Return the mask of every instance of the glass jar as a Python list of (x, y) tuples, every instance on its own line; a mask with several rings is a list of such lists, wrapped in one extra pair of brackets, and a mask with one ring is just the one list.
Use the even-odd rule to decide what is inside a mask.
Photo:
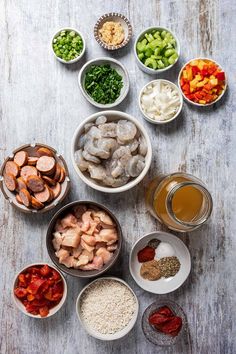
[(170, 229), (180, 232), (186, 232), (194, 230), (206, 222), (211, 214), (213, 205), (212, 198), (202, 181), (192, 175), (179, 172), (154, 178), (147, 187), (146, 196), (146, 201), (148, 209), (154, 217), (164, 224)]

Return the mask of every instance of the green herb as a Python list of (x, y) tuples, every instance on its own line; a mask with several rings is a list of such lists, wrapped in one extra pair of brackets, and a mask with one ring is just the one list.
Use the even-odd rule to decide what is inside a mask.
[(158, 261), (159, 268), (160, 266), (161, 276), (162, 276), (166, 278), (173, 276), (179, 271), (180, 267), (181, 266), (178, 258), (174, 256), (170, 257), (166, 257), (162, 258)]
[(80, 56), (84, 45), (81, 36), (74, 31), (64, 30), (63, 29), (58, 36), (54, 38), (53, 43), (53, 49), (57, 57), (58, 57), (66, 61), (70, 61)]
[(114, 102), (120, 95), (121, 90), (123, 86), (122, 76), (118, 74), (118, 72), (108, 64), (103, 65), (92, 65), (86, 73), (85, 76), (85, 82), (84, 86), (87, 93), (97, 102), (103, 104), (109, 104)]

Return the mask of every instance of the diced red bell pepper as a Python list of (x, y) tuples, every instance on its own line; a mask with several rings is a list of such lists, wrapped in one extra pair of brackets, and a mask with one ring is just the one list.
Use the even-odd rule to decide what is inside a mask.
[(18, 287), (14, 289), (14, 292), (17, 297), (21, 299), (27, 296), (28, 293), (26, 289), (22, 287)]
[(44, 279), (38, 278), (33, 280), (32, 280), (30, 284), (27, 289), (29, 293), (34, 294), (36, 294), (39, 290), (39, 288), (47, 281)]
[(190, 92), (190, 85), (187, 83), (185, 84), (184, 85), (182, 88), (185, 94), (189, 94)]
[(39, 313), (41, 317), (45, 317), (49, 314), (49, 310), (48, 306), (44, 306), (39, 309)]
[(216, 74), (216, 78), (221, 81), (224, 81), (225, 79), (225, 73), (224, 72), (220, 72)]
[(44, 265), (40, 270), (40, 272), (42, 276), (46, 276), (50, 274), (51, 270), (48, 265)]
[(207, 77), (208, 75), (208, 69), (202, 69), (201, 71), (201, 75), (204, 77)]
[(192, 72), (194, 76), (198, 74), (200, 71), (200, 69), (196, 66), (192, 66)]

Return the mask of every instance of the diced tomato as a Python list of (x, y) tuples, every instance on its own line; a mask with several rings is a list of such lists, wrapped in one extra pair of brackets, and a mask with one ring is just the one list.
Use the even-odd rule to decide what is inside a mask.
[(52, 296), (53, 301), (57, 301), (61, 299), (63, 295), (62, 293), (57, 293)]
[(225, 79), (225, 73), (224, 72), (220, 72), (216, 74), (216, 78), (221, 81), (224, 81)]
[(29, 301), (33, 301), (35, 298), (35, 296), (31, 294), (28, 294), (27, 297), (28, 302)]
[(47, 301), (46, 299), (38, 300), (36, 299), (32, 301), (31, 304), (36, 307), (42, 307), (46, 305), (47, 305)]
[(31, 282), (27, 289), (29, 293), (34, 294), (36, 294), (39, 290), (39, 289), (46, 281), (46, 280), (39, 278), (32, 280)]
[(44, 265), (40, 270), (40, 273), (44, 276), (50, 275), (48, 274), (52, 271), (51, 270), (48, 265)]
[(61, 279), (61, 276), (60, 275), (56, 270), (52, 269), (52, 273), (53, 273), (52, 279), (54, 279), (56, 281)]
[(48, 300), (53, 301), (53, 295), (52, 288), (47, 289), (49, 290), (44, 294), (44, 297)]
[(26, 307), (26, 311), (34, 315), (38, 315), (39, 313), (39, 309), (35, 306), (30, 303), (29, 303), (24, 307)]
[(39, 313), (41, 317), (46, 317), (49, 313), (49, 311), (48, 306), (43, 306), (45, 307), (41, 307), (39, 310)]
[(27, 272), (34, 274), (40, 274), (40, 268), (33, 266), (34, 267), (29, 267), (27, 270)]
[(18, 287), (14, 289), (14, 291), (15, 295), (19, 298), (23, 298), (27, 296), (28, 293), (26, 289), (22, 287)]

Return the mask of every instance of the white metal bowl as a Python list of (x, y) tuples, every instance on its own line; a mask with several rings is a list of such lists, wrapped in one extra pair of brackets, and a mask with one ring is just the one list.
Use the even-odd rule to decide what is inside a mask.
[[(30, 317), (38, 319), (44, 319), (50, 317), (58, 312), (64, 304), (67, 297), (67, 284), (65, 279), (61, 272), (54, 266), (45, 262), (44, 263), (40, 262), (35, 262), (37, 263), (30, 264), (26, 266), (18, 272), (14, 279), (13, 283), (12, 294), (13, 300), (17, 308), (24, 314)], [(18, 277), (22, 272), (26, 271), (29, 267), (36, 266), (38, 265), (47, 265), (51, 268), (55, 269), (60, 275), (62, 279), (63, 283), (63, 287), (64, 291), (63, 292), (63, 296), (60, 301), (56, 306), (49, 310), (49, 314), (45, 317), (41, 317), (40, 315), (34, 315), (26, 311), (25, 307), (22, 302), (18, 299), (14, 293), (14, 289), (15, 289), (17, 283)]]
[[(78, 76), (78, 83), (81, 91), (84, 97), (93, 105), (99, 108), (111, 108), (116, 106), (122, 102), (124, 100), (128, 93), (129, 89), (129, 78), (128, 73), (125, 67), (118, 61), (114, 59), (107, 57), (103, 57), (99, 58), (93, 59), (84, 64), (84, 65), (81, 69)], [(108, 104), (102, 104), (95, 101), (93, 99), (86, 91), (84, 87), (85, 75), (89, 68), (93, 65), (105, 65), (103, 64), (108, 64), (118, 72), (122, 77), (123, 82), (123, 86), (121, 90), (120, 95), (115, 101), (115, 102)]]
[[(151, 123), (154, 124), (160, 125), (168, 123), (172, 121), (177, 118), (181, 111), (183, 106), (183, 99), (181, 91), (175, 84), (170, 81), (162, 79), (156, 79), (158, 80), (153, 80), (148, 83), (141, 89), (138, 100), (139, 108), (143, 115), (146, 120)], [(155, 120), (150, 118), (147, 113), (144, 112), (141, 105), (141, 99), (143, 92), (147, 86), (158, 81), (167, 83), (175, 88), (179, 94), (180, 104), (179, 108), (175, 115), (171, 118), (170, 119), (161, 121), (162, 120)]]
[[(151, 26), (153, 27), (149, 27), (143, 30), (137, 37), (134, 44), (134, 51), (135, 57), (137, 64), (141, 70), (148, 74), (154, 75), (165, 72), (166, 71), (173, 67), (177, 62), (179, 58), (180, 54), (180, 45), (178, 39), (172, 31), (164, 27), (163, 27)], [(176, 52), (178, 53), (178, 57), (176, 61), (172, 64), (162, 69), (155, 69), (157, 70), (148, 67), (144, 65), (138, 57), (136, 49), (137, 44), (139, 40), (143, 38), (145, 34), (150, 32), (153, 30), (167, 31), (172, 35), (176, 42)]]
[(219, 64), (215, 61), (209, 58), (205, 58), (197, 57), (199, 58), (194, 58), (185, 63), (181, 69), (178, 76), (178, 85), (181, 92), (185, 100), (192, 105), (200, 107), (205, 107), (213, 105), (221, 99), (225, 93), (228, 85), (228, 82), (227, 77), (225, 72), (225, 88), (215, 101), (208, 103), (204, 104), (200, 104), (192, 101), (187, 98), (184, 94), (181, 87), (180, 82), (180, 81), (182, 74), (183, 71), (186, 66), (187, 65), (194, 60), (206, 60), (210, 61), (215, 64), (223, 71), (224, 71), (221, 65)]
[[(187, 278), (190, 272), (191, 268), (191, 259), (189, 251), (185, 244), (181, 240), (181, 239), (169, 233), (158, 231), (157, 232), (153, 232), (146, 235), (141, 238), (134, 244), (130, 253), (129, 266), (130, 272), (133, 278), (140, 287), (149, 292), (157, 294), (166, 294), (171, 292), (179, 288), (184, 282)], [(173, 277), (167, 278), (162, 278), (158, 280), (154, 281), (150, 281), (141, 277), (140, 273), (141, 263), (138, 262), (137, 254), (140, 250), (147, 246), (148, 242), (153, 239), (157, 239), (160, 241), (169, 243), (175, 250), (175, 254), (178, 258), (181, 264), (180, 269), (177, 274)]]
[[(74, 28), (69, 27), (65, 27), (58, 30), (56, 32), (53, 36), (51, 41), (50, 44), (51, 49), (56, 59), (60, 62), (64, 64), (72, 64), (78, 62), (83, 56), (85, 52), (86, 48), (86, 43), (84, 37), (81, 32)], [(59, 35), (61, 31), (64, 31), (62, 30), (73, 31), (80, 36), (83, 42), (83, 47), (82, 51), (79, 56), (73, 59), (74, 60), (66, 61), (62, 59), (63, 58), (58, 57), (54, 51), (53, 46), (53, 42), (54, 38), (58, 36)]]
[[(139, 304), (138, 299), (134, 292), (126, 282), (119, 278), (115, 277), (103, 277), (95, 280), (90, 283), (82, 289), (77, 298), (76, 305), (76, 312), (81, 324), (86, 331), (87, 331), (89, 335), (93, 336), (95, 338), (105, 341), (110, 341), (119, 339), (123, 337), (129, 333), (134, 326), (137, 320), (139, 309)], [(103, 334), (94, 330), (93, 328), (88, 326), (84, 321), (82, 317), (80, 305), (81, 298), (85, 290), (92, 284), (99, 282), (103, 280), (113, 280), (119, 282), (124, 285), (130, 290), (134, 297), (136, 302), (136, 308), (134, 313), (133, 316), (128, 324), (121, 330), (113, 334)]]
[[(132, 188), (138, 184), (145, 176), (150, 168), (152, 157), (152, 148), (150, 139), (146, 130), (139, 121), (130, 115), (126, 113), (114, 110), (103, 111), (93, 114), (84, 120), (76, 129), (72, 139), (71, 150), (71, 157), (74, 168), (80, 178), (90, 187), (102, 192), (111, 193), (118, 193), (126, 191)], [(99, 115), (104, 115), (108, 118), (108, 122), (115, 121), (122, 119), (125, 119), (134, 123), (141, 133), (145, 139), (147, 144), (147, 153), (145, 159), (145, 166), (143, 170), (140, 175), (133, 179), (129, 181), (124, 185), (120, 187), (115, 188), (103, 186), (99, 184), (93, 179), (89, 175), (87, 172), (82, 172), (79, 168), (76, 163), (74, 154), (78, 149), (78, 141), (84, 130), (84, 125), (91, 122), (94, 122)]]

